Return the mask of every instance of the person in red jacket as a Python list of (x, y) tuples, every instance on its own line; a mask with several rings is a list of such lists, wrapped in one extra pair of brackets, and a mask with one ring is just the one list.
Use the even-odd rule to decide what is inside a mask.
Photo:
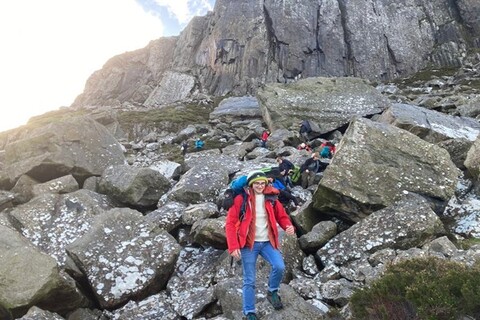
[(261, 147), (266, 148), (266, 144), (268, 139), (270, 135), (270, 132), (268, 130), (264, 130), (261, 137)]
[(242, 260), (243, 274), (243, 312), (248, 320), (256, 320), (255, 297), (256, 262), (259, 254), (272, 266), (268, 283), (267, 299), (276, 310), (283, 307), (278, 291), (282, 279), (285, 266), (283, 258), (279, 248), (279, 243), (277, 223), (285, 230), (288, 235), (295, 235), (295, 230), (289, 217), (284, 208), (278, 199), (269, 200), (273, 194), (277, 195), (279, 191), (268, 184), (268, 179), (263, 171), (252, 171), (247, 178), (248, 185), (246, 199), (247, 203), (243, 218), (241, 218), (241, 209), (244, 195), (239, 195), (234, 199), (234, 203), (228, 212), (225, 227), (228, 251), (233, 258)]

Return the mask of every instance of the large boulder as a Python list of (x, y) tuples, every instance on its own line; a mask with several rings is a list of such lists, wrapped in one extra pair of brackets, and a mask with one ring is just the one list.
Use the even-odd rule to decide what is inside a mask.
[(384, 209), (375, 212), (368, 217), (333, 238), (317, 251), (316, 255), (322, 262), (324, 266), (334, 265), (341, 266), (351, 261), (365, 258), (376, 252), (386, 248), (405, 250), (414, 247), (419, 247), (445, 233), (444, 225), (439, 218), (431, 209), (427, 201), (420, 196), (409, 193), (399, 201)]
[(218, 119), (224, 122), (232, 123), (233, 121), (249, 119), (261, 119), (261, 113), (258, 101), (255, 97), (247, 96), (242, 97), (233, 97), (227, 98), (221, 101), (217, 108), (209, 114), (210, 120)]
[(39, 196), (24, 204), (15, 207), (8, 214), (12, 222), (23, 235), (44, 252), (56, 259), (59, 264), (64, 266), (66, 259), (65, 247), (85, 234), (91, 227), (95, 217), (114, 207), (106, 196), (84, 189), (63, 195), (48, 193)]
[(222, 189), (229, 183), (228, 168), (223, 168), (219, 163), (206, 161), (208, 162), (200, 163), (192, 168), (181, 177), (179, 181), (171, 190), (168, 195), (168, 199), (179, 202), (194, 204), (205, 202), (216, 202), (217, 197)]
[(215, 283), (214, 279), (216, 275), (223, 251), (210, 248), (205, 250), (198, 248), (188, 247), (181, 251), (175, 270), (167, 285), (167, 290), (170, 294), (170, 297), (173, 302), (172, 306), (178, 314), (187, 319), (197, 318), (206, 307), (218, 299), (214, 293)]
[(372, 212), (390, 205), (399, 199), (407, 192), (412, 192), (424, 195), (436, 206), (435, 211), (439, 212), (443, 211), (445, 205), (454, 193), (459, 173), (446, 150), (427, 142), (408, 132), (393, 126), (364, 119), (356, 119), (350, 125), (341, 142), (333, 159), (325, 171), (313, 198), (313, 207), (323, 212), (341, 216), (352, 221), (358, 221)]
[(64, 314), (77, 308), (89, 306), (88, 301), (76, 286), (75, 281), (65, 273), (60, 271), (55, 260), (47, 255), (41, 252), (17, 232), (4, 226), (0, 225), (0, 313), (2, 318), (7, 320), (20, 317), (27, 312), (29, 308), (35, 305), (44, 309)]
[(116, 208), (98, 216), (89, 232), (69, 245), (66, 249), (68, 254), (79, 268), (85, 275), (91, 288), (101, 307), (106, 308), (117, 308), (131, 299), (142, 299), (163, 289), (172, 273), (181, 248), (173, 237), (165, 231), (145, 221), (141, 213), (132, 209), (122, 208)]
[(270, 129), (282, 128), (299, 130), (299, 125), (302, 120), (308, 120), (312, 123), (316, 124), (319, 128), (315, 130), (319, 134), (325, 134), (347, 125), (356, 116), (367, 116), (380, 113), (391, 104), (386, 97), (381, 95), (375, 88), (362, 79), (345, 77), (347, 78), (312, 78), (304, 79), (288, 84), (269, 84), (260, 89), (257, 94), (264, 119)]
[(117, 165), (108, 167), (103, 173), (98, 184), (98, 188), (99, 192), (108, 195), (120, 203), (140, 207), (147, 207), (156, 205), (161, 196), (167, 192), (171, 185), (170, 181), (162, 175), (159, 171), (149, 168), (140, 168), (127, 165)]
[(449, 139), (465, 139), (470, 141), (474, 141), (480, 133), (480, 123), (473, 118), (463, 117), (456, 117), (433, 110), (427, 109), (413, 105), (396, 103), (384, 111), (377, 121), (391, 124), (410, 132), (431, 143), (437, 143)]
[(477, 139), (470, 149), (467, 154), (467, 157), (464, 164), (473, 178), (478, 182), (480, 182), (480, 137), (477, 138)]
[(106, 128), (87, 116), (82, 117), (66, 118), (35, 129), (27, 133), (24, 138), (7, 144), (5, 148), (5, 169), (11, 181), (16, 181), (20, 176), (27, 174), (40, 182), (44, 182), (70, 174), (74, 176), (81, 185), (87, 177), (102, 174), (105, 168), (111, 165), (124, 163), (125, 159), (121, 145)]

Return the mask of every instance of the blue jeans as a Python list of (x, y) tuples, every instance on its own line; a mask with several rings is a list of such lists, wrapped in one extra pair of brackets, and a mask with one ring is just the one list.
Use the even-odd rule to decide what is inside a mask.
[(255, 291), (256, 269), (256, 262), (259, 254), (271, 265), (271, 270), (268, 283), (268, 291), (273, 291), (278, 290), (282, 279), (285, 266), (282, 255), (281, 255), (280, 251), (274, 248), (269, 241), (264, 242), (255, 242), (252, 250), (247, 247), (241, 249), (241, 255), (243, 270), (243, 312), (245, 315), (252, 312), (255, 313)]

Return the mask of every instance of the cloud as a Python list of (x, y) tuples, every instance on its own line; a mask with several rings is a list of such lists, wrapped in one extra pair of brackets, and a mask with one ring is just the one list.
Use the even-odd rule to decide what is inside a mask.
[(184, 26), (195, 16), (200, 16), (213, 9), (214, 0), (137, 0), (138, 3), (148, 11), (161, 16), (165, 19), (164, 9), (168, 12), (169, 16), (175, 19), (180, 26)]
[(149, 41), (165, 36), (178, 35), (194, 15), (203, 15), (209, 10), (213, 10), (214, 0), (17, 0), (1, 0), (0, 5), (0, 38), (2, 42), (0, 53), (0, 107), (13, 115), (3, 114), (0, 120), (0, 131), (16, 127), (27, 122), (30, 117), (64, 106), (69, 106), (83, 90), (86, 81), (93, 72), (100, 69), (107, 60), (116, 55), (145, 47)]
[(0, 53), (0, 104), (6, 113), (13, 113), (14, 118), (7, 118), (5, 113), (0, 119), (0, 131), (23, 124), (31, 116), (71, 104), (77, 95), (82, 92), (87, 78), (95, 71), (101, 68), (108, 59), (118, 54), (145, 47), (149, 41), (163, 37), (164, 26), (158, 16), (147, 13), (133, 0), (24, 0), (20, 1), (0, 1), (0, 38), (2, 42)]

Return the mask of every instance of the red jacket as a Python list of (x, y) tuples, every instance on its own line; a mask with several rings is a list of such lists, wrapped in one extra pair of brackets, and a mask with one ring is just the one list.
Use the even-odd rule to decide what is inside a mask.
[[(247, 236), (250, 228), (253, 228), (252, 233), (254, 238), (255, 227), (252, 212), (252, 207), (254, 204), (255, 198), (253, 189), (249, 189), (249, 193), (247, 199), (247, 204), (245, 214), (243, 219), (239, 224), (239, 219), (240, 209), (243, 201), (243, 197), (241, 194), (234, 199), (234, 204), (230, 208), (227, 215), (225, 230), (228, 248), (229, 253), (247, 246), (253, 249), (253, 240), (251, 243), (247, 243)], [(271, 202), (267, 198), (265, 201), (265, 208), (268, 218), (268, 231), (270, 241), (273, 247), (278, 249), (279, 245), (277, 222), (284, 231), (288, 226), (292, 225), (291, 221), (282, 204), (281, 204), (277, 198), (273, 207)], [(266, 186), (264, 193), (265, 195), (274, 193), (278, 195), (278, 190), (270, 186)]]
[(269, 135), (268, 131), (263, 131), (262, 135), (261, 140), (266, 141), (267, 141), (267, 140), (269, 136)]

